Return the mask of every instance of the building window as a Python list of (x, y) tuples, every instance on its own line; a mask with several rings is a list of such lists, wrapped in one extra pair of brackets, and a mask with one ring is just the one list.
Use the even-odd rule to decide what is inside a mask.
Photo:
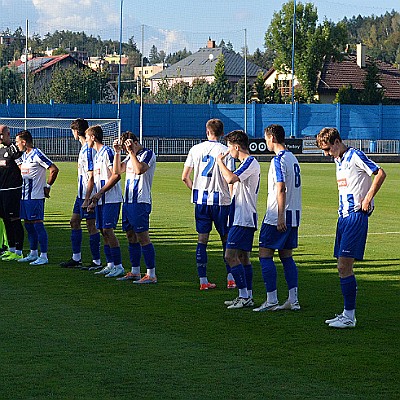
[(281, 93), (282, 97), (290, 97), (291, 95), (292, 85), (292, 81), (290, 80), (278, 80), (278, 87)]

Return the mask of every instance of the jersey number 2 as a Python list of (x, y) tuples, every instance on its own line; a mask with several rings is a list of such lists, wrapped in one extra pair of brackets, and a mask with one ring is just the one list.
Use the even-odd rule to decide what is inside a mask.
[(215, 158), (214, 157), (210, 155), (207, 155), (203, 157), (202, 162), (206, 162), (207, 163), (203, 170), (201, 174), (201, 176), (207, 177), (211, 177), (212, 175), (211, 171), (213, 167), (215, 162)]

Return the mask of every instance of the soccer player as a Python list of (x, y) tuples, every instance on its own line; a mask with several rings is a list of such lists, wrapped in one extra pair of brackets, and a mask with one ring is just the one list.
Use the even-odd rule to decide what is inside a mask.
[[(249, 140), (247, 134), (242, 131), (235, 130), (229, 133), (226, 137), (228, 147), (228, 151), (224, 154), (217, 155), (217, 162), (223, 176), (228, 184), (233, 184), (233, 195), (229, 220), (232, 225), (229, 230), (226, 249), (225, 257), (231, 268), (231, 272), (234, 278), (239, 291), (239, 296), (235, 299), (231, 301), (224, 301), (228, 309), (236, 309), (246, 307), (251, 307), (255, 304), (252, 298), (252, 287), (253, 271), (250, 259), (250, 253), (252, 249), (254, 234), (257, 228), (257, 202), (260, 180), (260, 166), (258, 162), (249, 152)], [(228, 169), (223, 160), (229, 155), (240, 161), (239, 167), (233, 172)]]
[(86, 224), (87, 230), (90, 236), (89, 239), (90, 248), (92, 255), (92, 263), (84, 269), (96, 270), (101, 268), (100, 251), (100, 232), (97, 230), (95, 222), (95, 212), (90, 213), (86, 211), (90, 202), (90, 198), (94, 188), (93, 167), (93, 161), (95, 153), (94, 149), (89, 147), (85, 140), (85, 132), (89, 126), (86, 120), (80, 118), (73, 121), (70, 126), (75, 140), (80, 141), (81, 147), (78, 158), (78, 193), (76, 197), (70, 222), (71, 229), (72, 257), (70, 260), (60, 263), (60, 266), (67, 268), (83, 268), (81, 259), (82, 231), (81, 225), (82, 219), (86, 219)]
[[(121, 137), (121, 142), (117, 138), (114, 142), (115, 157), (114, 162), (114, 174), (119, 174), (126, 172), (125, 192), (122, 213), (122, 225), (123, 229), (126, 233), (129, 245), (129, 252), (131, 264), (131, 271), (117, 280), (131, 280), (135, 283), (140, 284), (151, 284), (157, 283), (157, 279), (155, 271), (155, 250), (149, 235), (149, 218), (151, 211), (152, 200), (151, 197), (151, 190), (156, 164), (156, 157), (152, 150), (144, 148), (139, 142), (138, 139), (132, 132), (126, 131)], [(147, 272), (141, 279), (140, 270), (140, 261), (142, 253), (146, 264)], [(121, 162), (121, 151), (123, 147), (127, 151), (127, 157)]]
[[(323, 128), (317, 136), (316, 143), (318, 147), (322, 149), (325, 155), (333, 157), (336, 165), (336, 174), (339, 193), (339, 201), (338, 218), (334, 251), (334, 255), (338, 260), (337, 264), (340, 280), (341, 289), (344, 301), (344, 311), (333, 318), (324, 322), (333, 328), (352, 328), (356, 326), (355, 310), (356, 306), (357, 284), (353, 269), (354, 261), (363, 259), (368, 229), (368, 219), (374, 208), (374, 198), (386, 178), (384, 170), (371, 160), (361, 151), (347, 146), (343, 143), (337, 128)], [(375, 179), (370, 179), (373, 174)]]
[[(224, 133), (224, 129), (223, 122), (218, 119), (211, 119), (206, 124), (206, 129), (207, 141), (203, 142), (192, 147), (186, 159), (182, 175), (182, 180), (185, 184), (192, 192), (192, 201), (195, 205), (195, 210), (196, 230), (198, 234), (198, 242), (196, 252), (196, 259), (198, 274), (200, 281), (200, 290), (206, 290), (215, 288), (216, 284), (209, 282), (207, 276), (207, 245), (209, 240), (209, 236), (213, 223), (220, 236), (223, 248), (223, 253), (225, 253), (226, 243), (228, 231), (228, 225), (227, 221), (231, 202), (231, 196), (229, 186), (223, 178), (219, 169), (216, 163), (217, 156), (227, 152), (227, 147), (223, 144), (219, 142)], [(228, 288), (235, 288), (235, 283), (228, 264), (226, 262), (227, 274), (227, 284)], [(234, 161), (231, 157), (227, 157), (224, 162), (230, 170), (234, 170)], [(193, 179), (190, 178), (193, 171)]]
[(87, 129), (85, 133), (85, 137), (88, 147), (96, 149), (96, 153), (94, 159), (94, 185), (95, 192), (88, 207), (88, 212), (95, 210), (96, 218), (96, 226), (103, 235), (104, 243), (104, 251), (107, 261), (107, 265), (95, 274), (103, 275), (108, 278), (121, 276), (125, 274), (122, 264), (121, 252), (119, 242), (114, 231), (118, 221), (122, 196), (120, 182), (120, 175), (113, 173), (114, 152), (110, 147), (103, 144), (103, 132), (101, 126), (92, 126)]
[[(24, 258), (18, 260), (18, 262), (28, 262), (32, 265), (43, 265), (48, 263), (48, 236), (44, 224), (44, 212), (45, 198), (50, 198), (50, 190), (56, 179), (59, 171), (56, 165), (39, 149), (34, 147), (31, 132), (24, 130), (17, 134), (16, 139), (16, 144), (21, 152), (23, 152), (22, 156), (16, 161), (20, 168), (23, 180), (21, 207), (21, 218), (24, 222), (30, 245), (30, 253)], [(46, 183), (46, 170), (50, 171)], [(40, 244), (40, 256), (38, 256), (38, 244)]]
[(1, 256), (1, 260), (6, 261), (16, 260), (24, 258), (22, 254), (24, 237), (24, 231), (20, 217), (20, 202), (22, 190), (22, 181), (21, 172), (15, 161), (22, 155), (16, 145), (11, 142), (10, 133), (9, 128), (5, 125), (0, 125), (0, 216), (3, 220), (6, 232), (9, 248)]
[[(292, 257), (293, 249), (298, 247), (298, 228), (301, 216), (301, 181), (300, 168), (296, 158), (285, 146), (285, 131), (281, 125), (273, 124), (264, 129), (264, 134), (268, 150), (275, 153), (270, 165), (268, 176), (268, 192), (266, 212), (259, 235), (259, 257), (266, 293), (266, 301), (252, 311), (258, 312), (263, 311), (286, 310), (300, 310), (298, 299), (298, 273), (296, 264)], [(284, 274), (289, 291), (288, 299), (279, 307), (277, 292), (277, 269), (273, 258), (276, 249), (284, 269)]]

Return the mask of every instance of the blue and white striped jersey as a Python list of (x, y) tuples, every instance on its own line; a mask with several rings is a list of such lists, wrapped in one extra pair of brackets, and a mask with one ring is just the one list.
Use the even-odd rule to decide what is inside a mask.
[(297, 158), (291, 152), (286, 150), (281, 150), (271, 161), (268, 176), (268, 186), (267, 209), (264, 219), (264, 223), (277, 226), (278, 219), (277, 182), (285, 183), (286, 189), (285, 219), (286, 225), (295, 227), (299, 226), (300, 222), (302, 207), (301, 177), (300, 170)]
[(78, 198), (85, 199), (89, 179), (88, 172), (94, 170), (94, 157), (96, 153), (95, 149), (91, 148), (85, 143), (81, 148), (79, 153), (78, 160)]
[(233, 195), (229, 220), (229, 226), (233, 225), (245, 227), (251, 227), (257, 229), (257, 203), (260, 181), (260, 166), (257, 160), (252, 156), (250, 156), (245, 159), (233, 173), (237, 175), (240, 181), (236, 182), (233, 187)]
[(156, 157), (153, 151), (149, 149), (142, 149), (136, 156), (139, 162), (145, 162), (150, 168), (144, 173), (139, 175), (135, 174), (130, 155), (128, 155), (123, 161), (126, 165), (126, 175), (124, 199), (124, 203), (145, 203), (152, 204), (151, 194), (151, 190), (156, 164)]
[[(113, 163), (114, 159), (114, 152), (109, 146), (103, 145), (99, 151), (96, 154), (94, 158), (94, 178), (95, 192), (98, 192), (106, 183), (110, 178), (112, 174)], [(122, 203), (122, 193), (121, 188), (120, 181), (119, 181), (99, 199), (98, 203), (99, 205), (115, 203)]]
[[(352, 213), (359, 211), (361, 208), (362, 202), (370, 188), (372, 183), (371, 175), (377, 171), (380, 167), (366, 156), (362, 151), (349, 147), (343, 155), (341, 159), (335, 159), (337, 181), (339, 193), (339, 205), (338, 212), (339, 216), (345, 217)], [(374, 202), (372, 200), (371, 204), (372, 210)]]
[[(184, 165), (194, 169), (193, 174), (192, 202), (196, 204), (211, 205), (230, 205), (231, 199), (228, 185), (222, 175), (215, 160), (219, 154), (226, 154), (228, 147), (219, 142), (215, 141), (206, 141), (193, 146), (190, 150)], [(235, 168), (234, 159), (228, 155), (223, 161), (232, 172)]]
[(21, 200), (25, 200), (44, 199), (44, 189), (46, 186), (46, 170), (54, 163), (39, 149), (34, 147), (29, 153), (25, 152), (22, 155), (16, 162), (20, 167), (23, 181)]

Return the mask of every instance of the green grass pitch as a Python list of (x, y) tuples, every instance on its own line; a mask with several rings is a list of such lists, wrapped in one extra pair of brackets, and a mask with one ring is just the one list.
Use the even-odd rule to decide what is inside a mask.
[[(144, 287), (97, 276), (87, 271), (61, 269), (57, 264), (71, 256), (69, 220), (76, 191), (76, 167), (74, 163), (58, 163), (60, 173), (46, 206), (46, 225), (49, 236), (49, 266), (35, 267), (0, 261), (0, 399), (323, 399), (394, 399), (400, 396), (398, 370), (400, 354), (399, 304), (400, 238), (400, 170), (398, 164), (382, 164), (388, 176), (376, 199), (376, 209), (371, 218), (365, 260), (357, 264), (356, 273), (358, 284), (357, 314), (358, 324), (354, 330), (331, 330), (323, 321), (342, 310), (342, 300), (335, 262), (332, 256), (336, 219), (337, 193), (334, 164), (302, 164), (303, 202), (303, 221), (300, 232), (300, 246), (295, 255), (299, 270), (299, 297), (302, 308), (299, 312), (253, 313), (250, 309), (228, 310), (222, 303), (237, 296), (237, 291), (228, 291), (225, 286), (225, 270), (217, 236), (213, 232), (210, 243), (208, 277), (218, 285), (216, 290), (199, 292), (195, 263), (196, 238), (190, 193), (180, 180), (183, 165), (179, 163), (158, 163), (153, 188), (154, 205), (151, 220), (151, 235), (156, 249), (158, 284)], [(256, 245), (252, 257), (254, 268), (254, 295), (257, 306), (265, 297)], [(268, 163), (262, 163), (262, 183), (259, 198), (259, 221), (264, 216)], [(282, 269), (278, 264), (279, 300), (284, 301), (287, 294)], [(126, 240), (118, 227), (125, 268), (130, 268)], [(84, 233), (83, 261), (91, 261), (86, 232)]]

